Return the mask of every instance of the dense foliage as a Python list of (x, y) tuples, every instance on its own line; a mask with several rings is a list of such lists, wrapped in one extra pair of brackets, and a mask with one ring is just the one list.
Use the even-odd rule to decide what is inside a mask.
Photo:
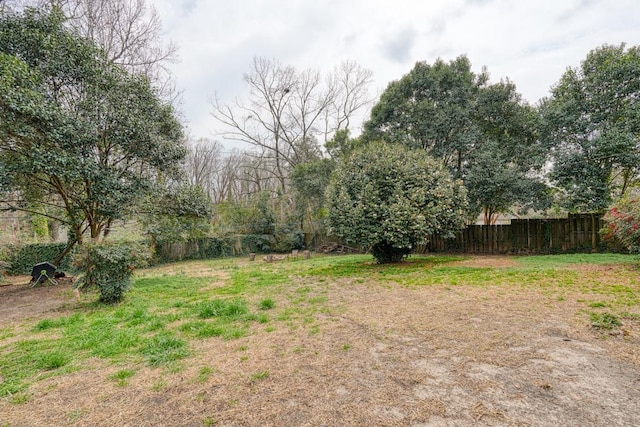
[(640, 50), (637, 46), (626, 49), (624, 45), (616, 46), (605, 45), (590, 52), (579, 68), (569, 68), (552, 90), (552, 96), (542, 104), (541, 110), (545, 126), (543, 136), (549, 145), (554, 146), (554, 158), (551, 178), (561, 191), (563, 205), (574, 211), (584, 211), (604, 209), (627, 192), (638, 179), (640, 160), (639, 140), (640, 130)]
[(603, 231), (604, 235), (603, 237), (605, 241), (610, 240), (614, 240), (621, 244), (631, 253), (637, 254), (640, 253), (640, 203), (637, 198), (630, 199), (626, 198), (621, 200), (613, 207), (608, 211), (604, 218), (607, 223), (607, 227)]
[(210, 221), (213, 216), (212, 202), (200, 187), (187, 185), (177, 185), (166, 188), (158, 188), (156, 194), (149, 196), (146, 202), (147, 214), (140, 218), (145, 234), (149, 236), (152, 245), (166, 243), (182, 242), (207, 237), (211, 227)]
[[(38, 244), (19, 245), (21, 246), (13, 245), (8, 246), (7, 255), (7, 273), (15, 275), (26, 275), (30, 274), (34, 265), (43, 262), (48, 262), (53, 263), (58, 259), (60, 255), (66, 248), (66, 244), (62, 243), (36, 243)], [(66, 270), (70, 268), (70, 255), (63, 258), (57, 266), (59, 270)]]
[[(5, 11), (0, 15), (0, 170), (5, 203), (12, 209), (46, 216), (68, 226), (70, 239), (60, 258), (77, 243), (82, 244), (86, 236), (96, 243), (109, 233), (113, 221), (129, 217), (140, 211), (141, 202), (161, 183), (177, 178), (185, 151), (181, 126), (171, 106), (162, 100), (145, 75), (133, 74), (110, 61), (102, 50), (91, 41), (77, 35), (64, 26), (65, 17), (55, 6), (38, 9), (26, 8), (21, 14)], [(102, 245), (92, 244), (81, 251), (84, 285), (98, 285), (104, 302), (117, 302), (129, 284), (130, 268), (145, 251), (142, 247), (106, 243)]]
[(336, 163), (333, 159), (322, 159), (316, 161), (299, 164), (293, 170), (290, 177), (293, 190), (296, 214), (299, 219), (299, 229), (314, 233), (320, 231), (324, 231), (323, 222), (324, 212), (324, 193), (329, 182), (331, 173), (335, 169)]
[(182, 142), (182, 129), (171, 106), (161, 101), (145, 76), (130, 74), (107, 60), (102, 51), (90, 42), (75, 35), (63, 26), (64, 17), (55, 9), (27, 9), (21, 14), (6, 12), (0, 15), (0, 171), (4, 175), (0, 180), (18, 199), (8, 199), (12, 209), (29, 210), (27, 202), (45, 202), (49, 209), (45, 214), (62, 222), (70, 228), (75, 239), (81, 241), (85, 232), (94, 240), (98, 240), (114, 220), (130, 215), (158, 176), (170, 177), (177, 172), (185, 151)]
[(390, 84), (372, 110), (371, 117), (365, 124), (364, 141), (381, 139), (424, 150), (430, 155), (443, 161), (455, 178), (462, 178), (469, 191), (469, 202), (475, 216), (481, 209), (488, 223), (496, 213), (506, 212), (513, 204), (528, 205), (545, 195), (543, 182), (533, 172), (543, 164), (545, 152), (537, 141), (537, 115), (534, 108), (523, 102), (513, 83), (507, 81), (490, 85), (486, 70), (479, 74), (472, 72), (470, 61), (463, 55), (448, 63), (439, 59), (434, 63), (418, 62), (408, 74)]
[(461, 182), (452, 179), (446, 168), (420, 150), (411, 150), (399, 145), (390, 145), (382, 143), (372, 143), (353, 154), (348, 160), (339, 165), (334, 172), (326, 193), (327, 213), (327, 225), (330, 232), (352, 244), (370, 248), (375, 258), (381, 263), (399, 261), (434, 232), (444, 236), (451, 235), (463, 226), (464, 211), (466, 207), (466, 194)]
[(83, 245), (75, 259), (76, 266), (85, 272), (77, 278), (76, 284), (77, 288), (98, 287), (100, 294), (100, 301), (107, 303), (115, 303), (121, 300), (125, 291), (131, 288), (131, 278), (134, 268), (144, 267), (150, 259), (151, 254), (147, 246), (138, 242), (118, 242), (104, 241), (99, 243), (88, 243)]
[(470, 212), (474, 213), (471, 219), (475, 221), (475, 216), (480, 210), (483, 214), (485, 224), (493, 223), (498, 214), (508, 212), (517, 208), (521, 211), (525, 211), (530, 208), (542, 210), (550, 206), (551, 200), (548, 189), (541, 176), (536, 175), (532, 170), (532, 165), (526, 157), (514, 156), (505, 147), (494, 141), (489, 141), (474, 154), (464, 180), (470, 203)]

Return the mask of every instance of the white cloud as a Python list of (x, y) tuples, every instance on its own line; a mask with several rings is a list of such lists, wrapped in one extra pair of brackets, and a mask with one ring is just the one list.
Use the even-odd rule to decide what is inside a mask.
[(590, 50), (605, 43), (640, 45), (640, 32), (636, 29), (640, 18), (640, 10), (634, 0), (517, 1), (513, 0), (433, 0), (420, 2), (413, 0), (342, 1), (332, 0), (245, 0), (236, 2), (197, 0), (149, 0), (161, 15), (167, 34), (180, 48), (181, 62), (173, 67), (179, 89), (183, 89), (184, 114), (195, 137), (211, 136), (217, 125), (210, 116), (209, 100), (215, 92), (226, 102), (245, 94), (241, 75), (247, 71), (254, 55), (280, 59), (282, 63), (300, 68), (313, 67), (328, 71), (345, 59), (352, 59), (374, 72), (375, 89), (383, 90), (389, 82), (409, 72), (417, 61), (433, 62), (438, 56), (447, 61), (465, 53), (477, 71), (486, 65), (493, 81), (508, 77), (515, 83), (525, 99), (534, 103), (544, 96), (568, 66), (576, 67)]

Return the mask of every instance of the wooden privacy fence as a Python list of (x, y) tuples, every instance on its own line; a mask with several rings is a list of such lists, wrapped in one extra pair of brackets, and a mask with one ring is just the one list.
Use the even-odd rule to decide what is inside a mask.
[(552, 219), (534, 219), (512, 220), (510, 225), (472, 225), (457, 234), (454, 239), (444, 239), (436, 235), (431, 236), (428, 244), (421, 248), (423, 252), (457, 252), (482, 253), (557, 253), (595, 250), (602, 246), (599, 231), (604, 225), (600, 213), (591, 214), (571, 214), (568, 218)]

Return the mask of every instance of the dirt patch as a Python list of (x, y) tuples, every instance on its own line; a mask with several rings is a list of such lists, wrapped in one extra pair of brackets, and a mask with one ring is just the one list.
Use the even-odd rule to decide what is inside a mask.
[[(640, 425), (640, 362), (633, 358), (640, 344), (640, 331), (632, 328), (625, 337), (614, 337), (591, 330), (586, 315), (580, 315), (580, 295), (567, 294), (563, 301), (540, 290), (491, 286), (389, 286), (345, 280), (327, 285), (327, 299), (332, 302), (332, 310), (316, 315), (312, 325), (303, 326), (272, 321), (275, 330), (269, 332), (257, 324), (251, 336), (229, 341), (213, 339), (192, 342), (195, 356), (188, 359), (181, 373), (141, 367), (123, 388), (107, 378), (120, 367), (106, 366), (101, 360), (90, 361), (88, 370), (36, 383), (29, 402), (19, 405), (0, 400), (0, 424), (7, 421), (11, 427), (63, 425), (82, 426), (203, 426), (487, 426), (633, 426)], [(474, 266), (494, 260), (506, 266), (498, 257), (480, 257)], [(205, 367), (212, 373), (204, 378), (200, 374)]]
[(10, 276), (0, 287), (0, 325), (6, 326), (11, 323), (31, 319), (38, 319), (49, 316), (52, 312), (57, 313), (66, 309), (69, 304), (74, 302), (75, 298), (71, 289), (72, 279), (66, 278), (58, 280), (58, 285), (39, 285), (31, 288), (30, 282), (31, 276)]

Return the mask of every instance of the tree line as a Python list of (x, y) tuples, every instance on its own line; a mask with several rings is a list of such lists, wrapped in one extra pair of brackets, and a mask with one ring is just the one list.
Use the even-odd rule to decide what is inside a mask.
[[(488, 70), (474, 73), (465, 54), (450, 61), (419, 62), (401, 78), (390, 83), (375, 103), (369, 92), (373, 74), (352, 61), (345, 61), (323, 76), (317, 69), (300, 70), (274, 59), (256, 57), (243, 77), (249, 96), (226, 103), (214, 98), (210, 110), (222, 141), (240, 142), (243, 148), (229, 152), (223, 142), (186, 136), (174, 105), (176, 93), (167, 64), (176, 59), (176, 46), (162, 44), (158, 15), (141, 0), (36, 0), (28, 2), (4, 1), (0, 7), (0, 181), (3, 208), (42, 216), (69, 229), (69, 248), (86, 240), (97, 242), (108, 236), (115, 222), (135, 218), (152, 242), (182, 240), (214, 233), (229, 233), (276, 236), (273, 248), (284, 250), (304, 245), (303, 232), (327, 231), (375, 250), (394, 246), (403, 257), (427, 231), (449, 232), (482, 214), (486, 224), (506, 212), (544, 211), (552, 207), (572, 212), (602, 210), (633, 193), (638, 183), (638, 154), (640, 62), (637, 47), (603, 45), (592, 50), (578, 68), (568, 68), (547, 96), (534, 106), (523, 100), (512, 80), (490, 81)], [(352, 137), (357, 118), (371, 108), (360, 135)], [(416, 232), (406, 237), (392, 236), (393, 230)]]
[[(488, 225), (500, 214), (555, 211), (576, 212), (601, 211), (634, 191), (638, 181), (638, 108), (640, 61), (637, 47), (603, 45), (592, 50), (578, 68), (569, 68), (552, 88), (549, 96), (532, 105), (521, 97), (514, 82), (507, 79), (492, 84), (486, 68), (475, 74), (465, 54), (451, 61), (419, 62), (406, 75), (390, 83), (373, 107), (357, 139), (350, 136), (349, 119), (342, 126), (336, 111), (354, 112), (367, 107), (370, 73), (354, 67), (341, 67), (345, 77), (339, 81), (353, 83), (354, 90), (345, 85), (342, 94), (357, 94), (354, 100), (326, 101), (337, 94), (330, 83), (323, 92), (317, 83), (310, 92), (306, 78), (311, 72), (300, 73), (275, 61), (257, 58), (244, 78), (251, 90), (248, 99), (230, 105), (212, 104), (212, 115), (224, 128), (219, 137), (251, 144), (251, 149), (224, 156), (221, 142), (201, 141), (193, 146), (188, 164), (192, 179), (205, 186), (216, 203), (232, 201), (246, 203), (254, 193), (266, 191), (279, 200), (286, 199), (288, 213), (311, 226), (326, 214), (323, 198), (332, 171), (364, 146), (377, 142), (419, 150), (440, 161), (454, 178), (462, 181), (467, 191), (466, 221), (471, 222), (480, 214)], [(350, 110), (333, 109), (341, 103), (355, 107)], [(314, 108), (302, 109), (311, 98)], [(205, 164), (211, 165), (206, 174), (199, 167)], [(336, 82), (334, 74), (327, 81)]]

